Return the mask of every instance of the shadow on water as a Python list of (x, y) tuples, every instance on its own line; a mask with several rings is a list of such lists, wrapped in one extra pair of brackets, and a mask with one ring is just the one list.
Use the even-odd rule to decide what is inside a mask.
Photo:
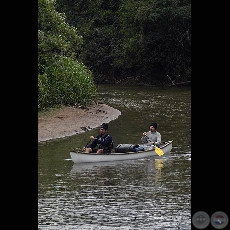
[(115, 142), (115, 146), (121, 143), (140, 143), (140, 137), (143, 131), (148, 130), (150, 124), (153, 120), (159, 123), (158, 131), (162, 133), (162, 141), (174, 139), (172, 150), (170, 154), (161, 158), (157, 157), (152, 157), (135, 160), (111, 162), (75, 164), (70, 160), (69, 150), (74, 148), (83, 146), (89, 141), (89, 136), (97, 134), (98, 130), (92, 130), (88, 132), (59, 140), (50, 141), (39, 145), (38, 150), (38, 161), (39, 165), (38, 182), (38, 229), (68, 229), (107, 229), (191, 229), (191, 144), (190, 113), (191, 108), (189, 88), (171, 88), (165, 89), (150, 87), (137, 87), (100, 85), (98, 88), (100, 97), (108, 104), (115, 108), (120, 110), (122, 114), (116, 120), (109, 122), (109, 132)]

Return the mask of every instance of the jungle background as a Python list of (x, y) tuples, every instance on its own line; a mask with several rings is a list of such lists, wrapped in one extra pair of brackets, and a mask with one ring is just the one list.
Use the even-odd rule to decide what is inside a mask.
[(132, 84), (160, 86), (186, 86), (191, 84), (191, 0), (185, 0), (93, 0), (72, 0), (68, 1), (60, 0), (38, 0), (38, 107), (39, 111), (59, 105), (86, 105), (97, 99), (97, 84)]

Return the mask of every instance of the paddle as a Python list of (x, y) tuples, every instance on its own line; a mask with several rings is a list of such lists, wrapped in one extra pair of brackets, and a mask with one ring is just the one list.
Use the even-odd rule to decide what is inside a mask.
[(85, 151), (85, 149), (87, 146), (91, 141), (91, 139), (90, 139), (85, 146), (85, 147), (82, 148), (82, 151)]
[(91, 142), (91, 138), (85, 146), (86, 149), (87, 145)]
[(85, 146), (86, 147), (83, 147), (80, 151), (80, 148), (76, 148), (71, 151), (75, 151), (73, 152), (77, 151), (78, 152), (83, 151), (81, 152), (85, 151), (85, 150), (87, 146), (91, 141), (91, 139), (90, 139)]
[(156, 146), (154, 146), (155, 148), (155, 152), (156, 152), (158, 156), (162, 156), (164, 154), (163, 150)]
[[(158, 156), (162, 156), (164, 154), (163, 150), (158, 147), (155, 145), (154, 144), (155, 151)], [(150, 140), (148, 136), (146, 135), (145, 135), (148, 139), (149, 140)]]

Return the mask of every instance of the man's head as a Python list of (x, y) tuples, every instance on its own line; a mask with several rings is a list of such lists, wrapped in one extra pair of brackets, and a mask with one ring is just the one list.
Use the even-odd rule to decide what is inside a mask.
[(157, 124), (158, 123), (154, 122), (150, 124), (150, 129), (151, 131), (155, 131), (157, 128)]
[(107, 132), (108, 128), (108, 124), (107, 123), (103, 123), (100, 128), (100, 130), (101, 134), (105, 134)]
[(101, 126), (101, 128), (106, 129), (104, 130), (108, 130), (108, 124), (107, 123), (103, 123)]

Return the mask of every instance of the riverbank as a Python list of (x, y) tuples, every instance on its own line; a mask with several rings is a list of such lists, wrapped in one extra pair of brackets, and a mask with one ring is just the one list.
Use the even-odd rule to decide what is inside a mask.
[(38, 113), (38, 142), (48, 141), (54, 139), (62, 138), (73, 135), (82, 133), (98, 127), (104, 122), (107, 123), (117, 118), (121, 115), (120, 111), (107, 105), (103, 103), (96, 103), (90, 106), (70, 107), (64, 107), (52, 109), (46, 112)]

